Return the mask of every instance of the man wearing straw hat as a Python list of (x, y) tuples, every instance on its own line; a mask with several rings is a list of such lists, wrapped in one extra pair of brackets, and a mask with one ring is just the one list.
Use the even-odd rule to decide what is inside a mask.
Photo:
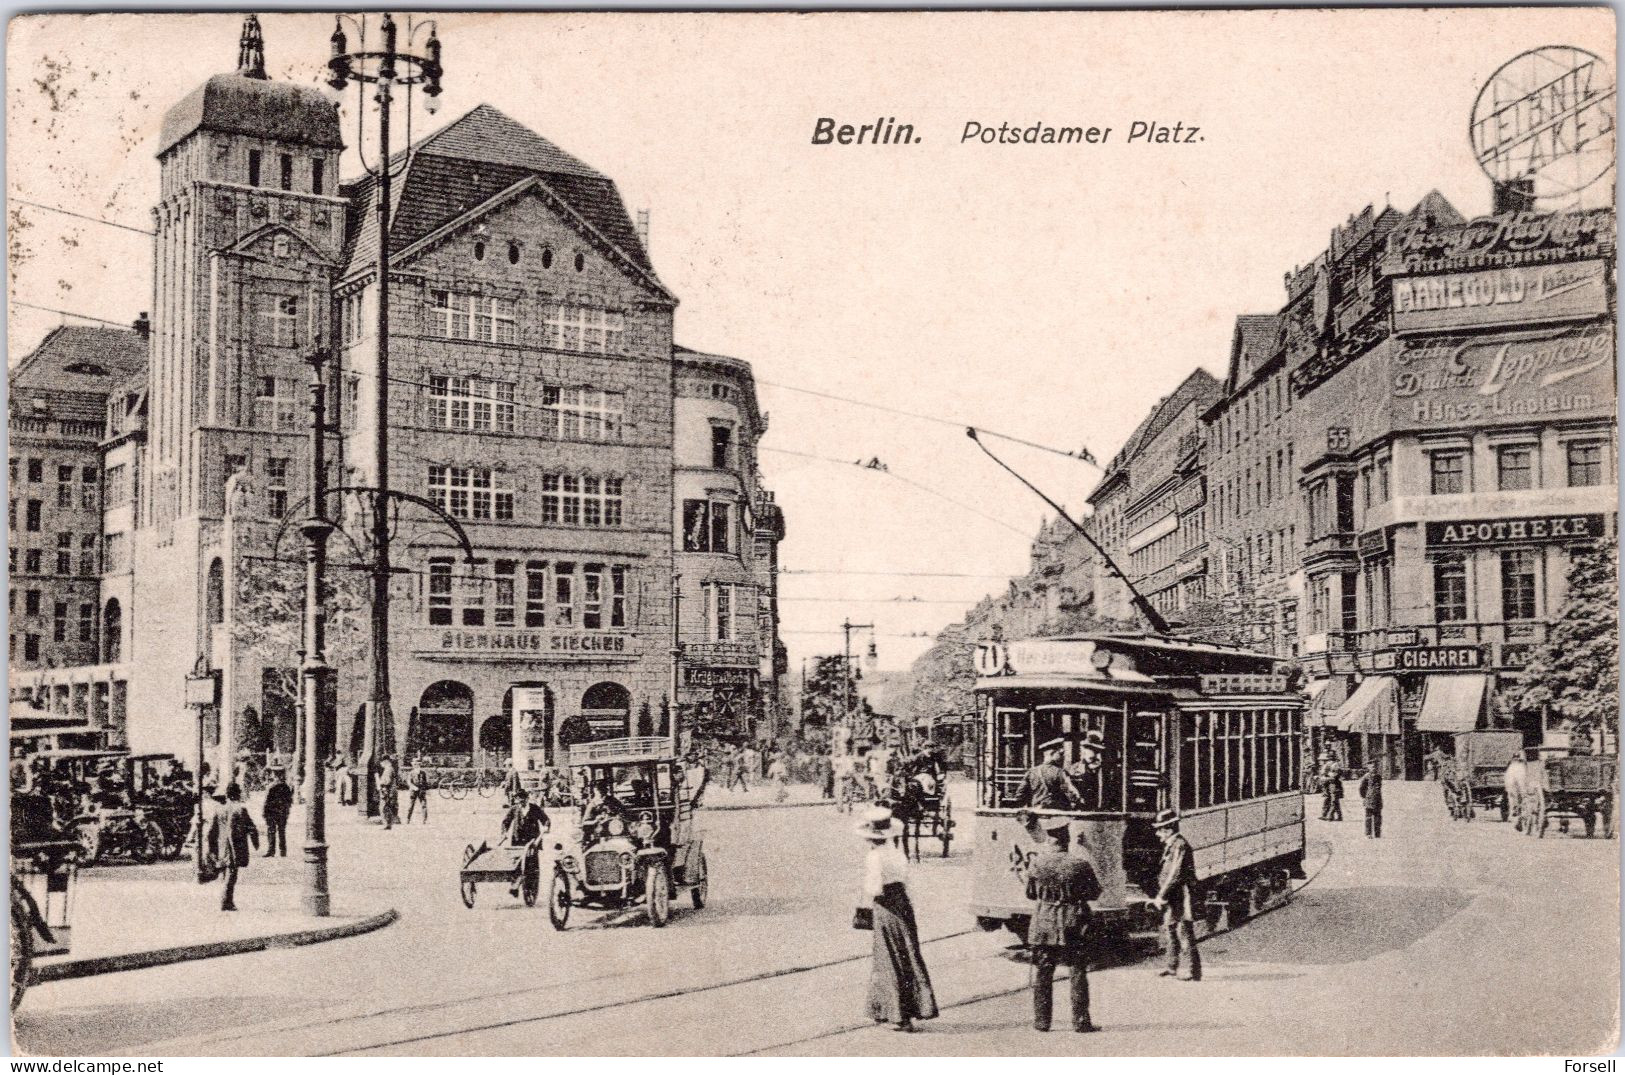
[(1034, 956), (1033, 1008), (1035, 1029), (1047, 1033), (1052, 1023), (1054, 971), (1059, 964), (1071, 967), (1071, 1013), (1074, 1032), (1085, 1033), (1099, 1030), (1091, 1021), (1086, 939), (1091, 917), (1090, 901), (1100, 896), (1101, 886), (1086, 853), (1081, 831), (1072, 842), (1073, 854), (1067, 854), (1070, 821), (1061, 817), (1047, 817), (1041, 825), (1049, 839), (1049, 849), (1032, 865), (1027, 884), (1027, 897), (1037, 903), (1026, 938)]
[[(1177, 975), (1181, 980), (1200, 981), (1202, 969), (1194, 931), (1194, 887), (1196, 879), (1192, 849), (1189, 843), (1179, 832), (1179, 816), (1176, 810), (1164, 809), (1156, 816), (1155, 829), (1163, 844), (1156, 894), (1152, 905), (1162, 910), (1167, 946), (1166, 967), (1159, 975), (1172, 977)], [(1186, 959), (1187, 972), (1178, 974), (1182, 949)]]

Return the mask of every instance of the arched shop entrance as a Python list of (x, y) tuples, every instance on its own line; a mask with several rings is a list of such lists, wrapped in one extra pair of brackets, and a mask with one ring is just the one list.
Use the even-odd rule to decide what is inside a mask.
[(422, 694), (418, 708), (417, 751), (424, 754), (437, 755), (457, 754), (473, 755), (473, 691), (461, 682), (447, 680), (431, 684)]
[(584, 693), (581, 704), (581, 714), (591, 728), (594, 739), (616, 738), (630, 734), (630, 695), (626, 688), (614, 682), (601, 682), (591, 687)]

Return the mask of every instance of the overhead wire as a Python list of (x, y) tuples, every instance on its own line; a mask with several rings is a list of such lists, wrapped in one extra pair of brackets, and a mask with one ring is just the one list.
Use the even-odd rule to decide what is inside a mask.
[(153, 230), (140, 228), (95, 216), (20, 198), (8, 198), (10, 204), (20, 205), (101, 224), (106, 226), (149, 236), (156, 234)]

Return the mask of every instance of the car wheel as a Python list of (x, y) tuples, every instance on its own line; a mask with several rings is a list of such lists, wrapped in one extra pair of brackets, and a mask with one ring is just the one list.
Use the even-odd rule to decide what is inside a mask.
[(564, 873), (555, 871), (550, 888), (549, 907), (549, 919), (554, 929), (561, 931), (566, 928), (571, 906), (569, 881)]
[(33, 928), (27, 908), (16, 901), (16, 894), (14, 889), (10, 915), (10, 978), (11, 990), (10, 1005), (12, 1012), (18, 1008), (29, 983), (33, 958)]
[(469, 880), (461, 880), (459, 888), (462, 901), (465, 907), (470, 909), (474, 908), (476, 900), (476, 882)]
[(539, 893), (539, 872), (533, 868), (527, 868), (524, 872), (521, 884), (521, 896), (526, 907), (534, 907)]
[(694, 910), (702, 910), (708, 900), (708, 865), (703, 852), (698, 858), (698, 878), (691, 891), (691, 898)]
[(666, 925), (670, 915), (670, 895), (664, 865), (651, 865), (647, 870), (645, 876), (645, 894), (650, 924), (657, 929)]

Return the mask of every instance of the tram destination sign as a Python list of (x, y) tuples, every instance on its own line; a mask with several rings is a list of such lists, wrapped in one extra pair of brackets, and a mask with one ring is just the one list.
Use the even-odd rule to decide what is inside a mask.
[(1287, 689), (1287, 676), (1271, 674), (1232, 674), (1206, 674), (1199, 677), (1200, 690), (1205, 694), (1227, 695), (1232, 694), (1276, 694), (1285, 693)]
[(1376, 671), (1435, 672), (1450, 672), (1483, 668), (1485, 664), (1483, 649), (1477, 645), (1453, 645), (1449, 646), (1399, 648), (1379, 651), (1374, 656), (1374, 666)]
[(1453, 520), (1427, 523), (1425, 531), (1426, 545), (1430, 548), (1451, 548), (1485, 546), (1533, 542), (1564, 542), (1602, 539), (1606, 534), (1605, 517), (1601, 514), (1575, 514), (1503, 519)]

